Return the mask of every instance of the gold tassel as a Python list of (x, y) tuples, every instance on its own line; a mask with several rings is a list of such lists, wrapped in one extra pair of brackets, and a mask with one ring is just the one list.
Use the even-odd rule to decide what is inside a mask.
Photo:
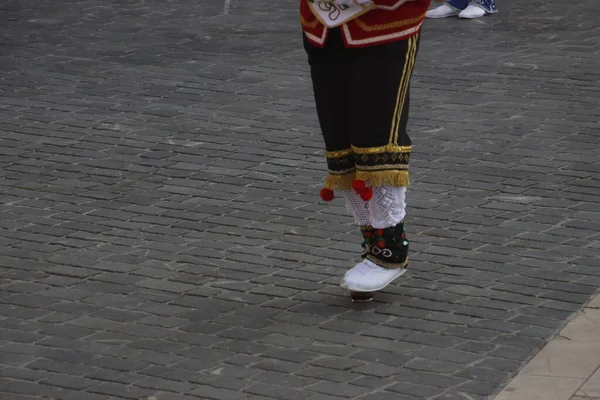
[(405, 186), (409, 186), (410, 184), (408, 171), (391, 170), (389, 171), (362, 171), (358, 170), (356, 174), (356, 179), (364, 180), (366, 182), (372, 187), (389, 186), (395, 186), (400, 187)]
[(335, 175), (329, 174), (326, 179), (325, 184), (325, 188), (332, 190), (347, 190), (352, 189), (352, 183), (355, 178), (355, 171), (347, 174), (341, 175)]

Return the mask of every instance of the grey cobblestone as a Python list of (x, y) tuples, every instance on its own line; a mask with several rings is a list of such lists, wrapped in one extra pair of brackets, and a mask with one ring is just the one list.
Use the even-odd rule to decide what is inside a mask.
[[(359, 378), (353, 381), (352, 380), (352, 384), (356, 386), (361, 386), (367, 388), (375, 389), (389, 385), (392, 381), (390, 379), (376, 376), (372, 375), (364, 375)], [(388, 368), (384, 366), (384, 370)]]
[(411, 383), (400, 383), (387, 388), (388, 391), (390, 391), (413, 396), (416, 398), (429, 398), (437, 395), (442, 393), (442, 389), (424, 385), (420, 385)]
[(311, 386), (308, 390), (323, 394), (341, 397), (344, 398), (354, 398), (364, 393), (364, 389), (365, 388), (349, 384), (339, 383), (335, 385), (330, 384), (325, 382), (322, 382)]
[[(261, 383), (259, 384), (253, 385), (245, 389), (243, 392), (257, 395), (263, 398), (283, 398), (293, 400), (299, 400), (307, 398), (310, 394), (308, 392), (295, 389)], [(203, 396), (207, 394), (197, 391), (193, 394), (199, 394)], [(242, 393), (237, 392), (237, 395), (235, 392), (227, 395), (236, 396)], [(221, 397), (215, 397), (215, 399), (220, 399), (224, 398), (222, 393)], [(227, 397), (233, 400), (241, 397)]]
[[(366, 305), (351, 304), (337, 281), (354, 259), (360, 235), (338, 199), (326, 205), (317, 198), (326, 168), (298, 21), (297, 0), (286, 0), (265, 8), (256, 2), (137, 1), (107, 5), (98, 0), (78, 2), (7, 0), (0, 7), (3, 52), (0, 56), (0, 287), (0, 397), (14, 399), (114, 400), (271, 399), (341, 400), (483, 399), (498, 390), (598, 289), (600, 207), (598, 185), (598, 73), (595, 65), (600, 53), (593, 0), (538, 4), (517, 0), (493, 16), (473, 22), (456, 19), (426, 21), (411, 93), (412, 182), (407, 223), (413, 253), (409, 274)], [(570, 30), (562, 29), (564, 6), (570, 8)], [(546, 36), (561, 31), (550, 46)], [(585, 52), (575, 45), (586, 36)]]
[(340, 383), (352, 381), (362, 376), (360, 374), (347, 371), (336, 370), (319, 367), (312, 367), (299, 371), (296, 375), (305, 377), (316, 378), (330, 382), (336, 383)]
[[(493, 394), (496, 388), (496, 384), (493, 382), (485, 382), (471, 381), (466, 383), (455, 388), (453, 392), (449, 393), (463, 393), (469, 396), (466, 398), (477, 399), (486, 399)], [(440, 397), (441, 399), (446, 397)], [(465, 398), (464, 394), (462, 397)]]

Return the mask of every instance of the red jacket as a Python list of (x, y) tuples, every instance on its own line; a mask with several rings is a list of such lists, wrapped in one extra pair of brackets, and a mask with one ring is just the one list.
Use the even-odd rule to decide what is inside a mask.
[[(365, 47), (405, 39), (418, 33), (425, 18), (425, 14), (432, 0), (417, 0), (409, 1), (397, 7), (396, 6), (405, 0), (374, 0), (376, 5), (386, 6), (387, 9), (374, 9), (344, 24), (339, 27), (347, 47)], [(327, 38), (328, 30), (313, 14), (308, 4), (308, 0), (300, 0), (300, 17), (303, 30), (309, 42), (323, 48)]]

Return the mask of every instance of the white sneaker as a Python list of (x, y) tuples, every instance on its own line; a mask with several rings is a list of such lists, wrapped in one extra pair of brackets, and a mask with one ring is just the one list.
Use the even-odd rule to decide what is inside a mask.
[(461, 18), (473, 19), (482, 17), (486, 15), (486, 11), (482, 8), (471, 4), (468, 7), (461, 11), (458, 15)]
[(438, 18), (444, 18), (458, 15), (459, 14), (455, 9), (445, 4), (442, 5), (434, 9), (430, 10), (426, 12), (426, 17), (435, 19)]
[(390, 269), (383, 268), (378, 266), (369, 260), (365, 259), (360, 263), (346, 273), (341, 283), (341, 287), (354, 291), (363, 292), (369, 292), (381, 290), (406, 272), (406, 268)]

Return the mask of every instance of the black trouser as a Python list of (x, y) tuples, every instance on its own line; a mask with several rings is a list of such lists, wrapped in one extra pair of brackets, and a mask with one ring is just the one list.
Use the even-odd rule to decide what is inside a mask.
[(320, 48), (311, 44), (304, 38), (305, 47), (310, 65), (317, 111), (325, 143), (329, 175), (325, 186), (331, 189), (349, 189), (353, 179), (363, 179), (373, 186), (389, 185), (408, 186), (408, 168), (411, 142), (407, 132), (409, 104), (409, 87), (419, 43), (419, 35), (407, 39), (386, 44), (362, 48), (345, 48), (340, 29), (331, 29), (325, 47)]

